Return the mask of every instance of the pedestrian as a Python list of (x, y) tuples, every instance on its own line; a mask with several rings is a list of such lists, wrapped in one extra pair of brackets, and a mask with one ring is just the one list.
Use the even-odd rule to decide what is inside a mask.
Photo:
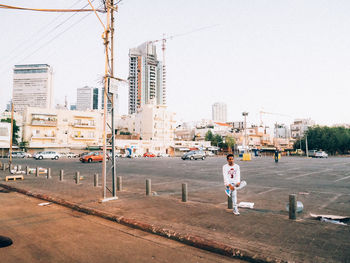
[(275, 163), (278, 163), (279, 157), (279, 151), (276, 147), (276, 149), (274, 153), (274, 157)]
[(228, 163), (223, 166), (223, 174), (224, 182), (226, 189), (225, 188), (225, 193), (232, 198), (232, 202), (233, 212), (234, 215), (240, 215), (239, 210), (238, 212), (237, 197), (237, 190), (239, 190), (246, 186), (248, 184), (244, 181), (241, 181), (240, 176), (240, 169), (239, 165), (235, 164), (234, 161), (234, 155), (232, 154), (228, 154), (227, 157), (227, 162)]

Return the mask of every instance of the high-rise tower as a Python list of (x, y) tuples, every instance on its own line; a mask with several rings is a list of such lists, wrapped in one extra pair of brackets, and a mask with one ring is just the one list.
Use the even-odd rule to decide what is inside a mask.
[(222, 122), (226, 122), (227, 120), (227, 105), (225, 103), (221, 103), (217, 102), (212, 105), (212, 119), (213, 121)]
[(136, 48), (134, 48), (129, 50), (129, 114), (135, 113), (142, 105), (151, 103), (151, 100), (155, 100), (158, 105), (166, 105), (166, 92), (164, 83), (165, 79), (165, 70), (163, 67), (162, 62), (157, 60), (156, 46), (151, 42), (146, 42)]

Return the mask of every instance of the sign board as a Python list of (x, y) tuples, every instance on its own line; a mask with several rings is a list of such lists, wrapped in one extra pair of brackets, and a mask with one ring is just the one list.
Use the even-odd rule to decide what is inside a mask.
[(114, 78), (109, 78), (109, 88), (108, 92), (114, 94), (118, 94), (118, 88), (128, 86), (128, 85), (127, 81), (123, 80), (119, 80)]

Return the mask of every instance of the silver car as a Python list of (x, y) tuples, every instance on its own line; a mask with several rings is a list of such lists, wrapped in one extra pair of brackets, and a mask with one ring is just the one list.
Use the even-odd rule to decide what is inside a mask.
[(45, 151), (43, 152), (39, 152), (34, 154), (33, 157), (34, 158), (37, 160), (47, 159), (58, 160), (61, 156), (60, 154), (54, 151)]
[(192, 151), (185, 153), (182, 157), (183, 160), (189, 159), (190, 160), (195, 160), (200, 159), (205, 160), (206, 156), (205, 152), (203, 151), (197, 150), (199, 151)]

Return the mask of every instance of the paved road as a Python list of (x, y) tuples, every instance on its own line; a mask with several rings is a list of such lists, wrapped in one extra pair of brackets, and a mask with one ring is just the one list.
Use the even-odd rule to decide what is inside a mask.
[[(260, 157), (248, 162), (236, 161), (241, 167), (241, 177), (248, 182), (248, 186), (239, 196), (240, 200), (255, 202), (261, 209), (279, 209), (284, 210), (285, 202), (288, 198), (289, 193), (298, 193), (301, 201), (306, 202), (311, 212), (318, 212), (342, 214), (350, 214), (350, 158), (342, 157), (323, 159), (311, 159), (296, 157), (283, 157), (278, 164), (275, 164), (272, 157)], [(213, 157), (205, 160), (191, 161), (184, 161), (179, 158), (152, 158), (118, 159), (118, 175), (123, 177), (123, 185), (127, 188), (133, 188), (137, 191), (144, 191), (145, 179), (148, 178), (152, 179), (152, 189), (159, 195), (177, 196), (181, 194), (181, 183), (186, 181), (189, 185), (190, 198), (197, 201), (211, 203), (215, 205), (222, 203), (222, 196), (214, 195), (223, 191), (221, 168), (226, 161), (224, 157)], [(95, 172), (101, 174), (101, 163), (83, 164), (76, 159), (64, 159), (56, 161), (48, 160), (39, 161), (31, 159), (14, 159), (14, 163), (20, 163), (24, 165), (48, 167), (52, 167), (53, 175), (57, 176), (59, 169), (64, 169), (67, 180), (73, 180), (75, 171), (80, 171), (87, 181), (91, 181)]]
[(0, 187), (0, 235), (10, 237), (13, 241), (13, 245), (8, 247), (0, 248), (0, 262), (14, 263), (21, 262), (130, 262), (212, 262), (244, 262), (239, 260), (235, 260), (187, 246), (174, 241), (133, 229), (99, 218), (76, 212), (53, 204), (46, 206), (38, 206), (42, 201), (15, 193), (8, 193)]

